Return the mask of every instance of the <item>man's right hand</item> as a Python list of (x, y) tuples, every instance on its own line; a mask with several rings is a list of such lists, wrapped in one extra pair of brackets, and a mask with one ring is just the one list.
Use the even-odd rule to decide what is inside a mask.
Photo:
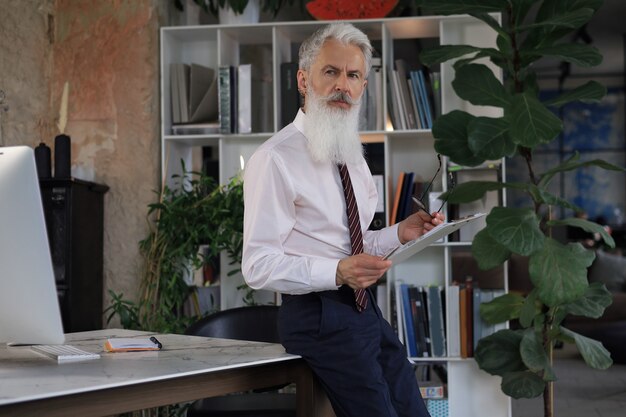
[(377, 282), (377, 280), (391, 267), (392, 262), (388, 260), (384, 260), (380, 257), (362, 253), (345, 258), (339, 261), (336, 274), (336, 282), (338, 286), (343, 285), (347, 285), (354, 289), (359, 289), (366, 288)]

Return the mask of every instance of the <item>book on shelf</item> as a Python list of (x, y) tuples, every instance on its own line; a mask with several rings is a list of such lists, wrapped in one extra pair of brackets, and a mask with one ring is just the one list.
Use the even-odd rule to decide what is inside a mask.
[(448, 321), (447, 325), (448, 331), (448, 346), (449, 350), (448, 355), (451, 357), (461, 357), (460, 323), (460, 289), (458, 285), (450, 285), (448, 288)]
[(420, 381), (419, 384), (420, 392), (423, 399), (441, 399), (445, 398), (446, 393), (445, 392), (445, 386), (442, 382), (426, 381)]
[(237, 113), (238, 125), (238, 133), (251, 133), (252, 129), (252, 64), (242, 64), (237, 67), (238, 97), (238, 109)]
[(399, 78), (397, 71), (393, 69), (388, 72), (390, 79), (390, 86), (389, 88), (391, 100), (390, 100), (393, 104), (392, 108), (394, 117), (392, 119), (394, 130), (404, 130), (408, 129), (407, 124), (405, 106), (403, 102)]
[(398, 222), (397, 216), (398, 214), (398, 210), (400, 203), (402, 191), (404, 183), (405, 172), (400, 172), (398, 176), (396, 187), (393, 200), (391, 207), (392, 207), (389, 220), (389, 224), (392, 225)]
[(190, 65), (182, 63), (171, 63), (170, 70), (172, 121), (173, 125), (192, 123), (205, 123), (218, 120), (218, 106), (217, 79), (214, 69), (193, 63)]
[(426, 297), (423, 287), (410, 286), (409, 291), (409, 297), (413, 314), (413, 321), (415, 332), (417, 351), (416, 357), (429, 357), (431, 348), (430, 345), (430, 338), (428, 330), (428, 319), (426, 305)]
[(404, 283), (400, 283), (400, 288), (402, 300), (403, 316), (404, 321), (403, 326), (405, 330), (407, 352), (409, 357), (414, 357), (418, 356), (417, 347), (417, 338), (416, 338), (414, 321), (417, 319), (415, 311), (415, 308), (412, 307), (409, 292), (409, 285)]
[(379, 57), (372, 57), (372, 65), (368, 79), (368, 84), (367, 88), (368, 94), (368, 113), (367, 111), (368, 122), (367, 129), (373, 131), (380, 131), (384, 130), (384, 126), (385, 118), (382, 98), (383, 94), (382, 63), (382, 59)]
[(414, 116), (416, 113), (413, 107), (414, 105), (411, 99), (411, 96), (409, 92), (409, 83), (408, 85), (409, 72), (408, 65), (404, 59), (395, 59), (395, 71), (398, 81), (399, 94), (403, 114), (406, 121), (406, 129), (418, 129), (419, 125)]
[(280, 80), (281, 92), (280, 96), (281, 122), (280, 128), (292, 123), (300, 107), (301, 99), (298, 89), (297, 79), (298, 63), (296, 62), (286, 62), (280, 64)]
[(231, 78), (230, 74), (231, 70), (231, 66), (219, 66), (219, 113), (220, 129), (221, 133), (232, 133), (231, 128), (231, 87)]
[(403, 282), (400, 280), (396, 280), (394, 284), (395, 303), (396, 321), (397, 329), (396, 329), (398, 337), (401, 343), (407, 344), (408, 343), (405, 336), (406, 334), (406, 322), (404, 316), (404, 310), (402, 290), (402, 286)]
[(474, 311), (473, 306), (473, 289), (471, 280), (466, 280), (465, 283), (460, 285), (459, 294), (460, 333), (461, 347), (460, 345), (461, 357), (465, 358), (473, 356), (473, 315)]
[(409, 72), (410, 85), (413, 90), (415, 100), (414, 105), (418, 115), (418, 119), (420, 124), (420, 128), (426, 129), (430, 127), (426, 124), (425, 112), (419, 81), (417, 77), (417, 71), (413, 70)]
[(404, 220), (410, 214), (409, 212), (413, 203), (412, 197), (413, 195), (413, 187), (415, 174), (412, 172), (406, 172), (404, 178), (403, 184), (403, 188), (401, 194), (397, 217), (396, 221), (398, 222)]
[(429, 286), (427, 289), (427, 298), (429, 325), (429, 329), (431, 344), (431, 353), (433, 357), (442, 357), (446, 356), (446, 342), (445, 325), (443, 317), (443, 307), (442, 298), (443, 288), (439, 286)]

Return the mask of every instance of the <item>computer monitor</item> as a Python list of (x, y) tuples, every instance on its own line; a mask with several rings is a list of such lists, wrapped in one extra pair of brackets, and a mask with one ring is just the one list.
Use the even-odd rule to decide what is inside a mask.
[(23, 344), (64, 344), (64, 336), (55, 282), (33, 149), (25, 146), (0, 147), (0, 343)]

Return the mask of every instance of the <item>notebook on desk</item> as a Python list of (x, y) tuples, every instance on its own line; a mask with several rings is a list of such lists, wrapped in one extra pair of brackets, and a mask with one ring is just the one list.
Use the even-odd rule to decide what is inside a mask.
[(475, 221), (485, 216), (485, 213), (476, 213), (476, 214), (441, 224), (416, 239), (406, 243), (400, 246), (385, 256), (384, 259), (389, 259), (395, 264), (406, 260), (438, 240)]

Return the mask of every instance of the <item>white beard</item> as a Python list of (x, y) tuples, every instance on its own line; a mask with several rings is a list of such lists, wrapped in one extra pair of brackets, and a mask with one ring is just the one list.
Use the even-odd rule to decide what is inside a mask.
[(328, 106), (328, 101), (337, 99), (336, 94), (326, 97), (316, 96), (310, 87), (307, 91), (306, 102), (306, 116), (304, 120), (304, 133), (308, 141), (308, 148), (315, 162), (331, 162), (335, 164), (360, 162), (363, 156), (363, 147), (358, 132), (358, 122), (360, 101), (355, 103), (349, 97), (343, 96), (343, 100), (353, 104), (349, 110)]

